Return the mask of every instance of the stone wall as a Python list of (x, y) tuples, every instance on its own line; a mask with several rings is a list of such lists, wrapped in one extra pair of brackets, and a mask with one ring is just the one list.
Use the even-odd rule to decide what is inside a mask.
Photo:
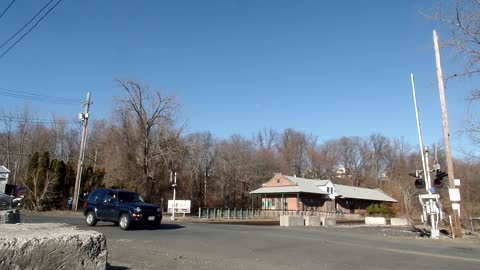
[(8, 210), (0, 211), (0, 224), (12, 224), (19, 223), (20, 221), (20, 211), (18, 210), (12, 209), (14, 210)]
[(106, 269), (108, 250), (107, 252), (106, 239), (103, 234), (93, 231), (87, 231), (79, 230), (74, 227), (64, 224), (42, 223), (44, 224), (0, 224), (0, 269), (5, 270), (51, 270), (55, 269), (76, 270), (84, 269), (95, 270)]

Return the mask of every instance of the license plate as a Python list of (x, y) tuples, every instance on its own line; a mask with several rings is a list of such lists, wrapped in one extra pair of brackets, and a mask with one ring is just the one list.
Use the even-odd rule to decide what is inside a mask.
[(150, 221), (154, 221), (155, 220), (155, 216), (149, 216), (148, 219)]

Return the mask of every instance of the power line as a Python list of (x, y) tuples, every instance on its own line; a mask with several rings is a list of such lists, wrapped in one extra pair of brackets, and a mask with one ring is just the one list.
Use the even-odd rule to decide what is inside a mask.
[(35, 119), (31, 119), (19, 117), (5, 117), (0, 116), (0, 121), (8, 121), (16, 123), (20, 123), (39, 124), (58, 124), (73, 125), (80, 124), (80, 122), (75, 121), (59, 120), (55, 120)]
[(40, 15), (42, 11), (47, 8), (49, 4), (55, 0), (51, 0), (43, 6), (29, 21), (25, 24), (14, 34), (1, 45), (0, 44), (0, 49), (4, 47), (7, 44), (21, 32), (39, 15)]
[(5, 13), (6, 13), (16, 0), (12, 0), (8, 6), (6, 8), (0, 15), (0, 19), (2, 18)]
[[(63, 0), (60, 0), (54, 4), (38, 21), (36, 21), (34, 25), (18, 39), (3, 53), (0, 55), (0, 59), (1, 58), (5, 55), (13, 48), (39, 24), (48, 14), (60, 4)], [(50, 0), (39, 13), (36, 14), (34, 18), (27, 23), (27, 25), (37, 16), (41, 13), (42, 10), (50, 4), (53, 0)], [(4, 45), (3, 43), (0, 47), (1, 49)], [(16, 36), (19, 32), (18, 32), (14, 35)], [(8, 39), (7, 43), (9, 41)]]
[(41, 94), (37, 93), (17, 90), (8, 89), (0, 87), (0, 95), (17, 98), (34, 100), (39, 101), (55, 103), (62, 104), (68, 104), (75, 105), (82, 102), (81, 100), (72, 98), (66, 98)]

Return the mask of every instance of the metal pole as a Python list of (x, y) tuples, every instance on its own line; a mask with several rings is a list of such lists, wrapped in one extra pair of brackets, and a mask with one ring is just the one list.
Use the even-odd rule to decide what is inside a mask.
[(83, 164), (85, 153), (86, 144), (87, 130), (89, 114), (90, 102), (90, 92), (87, 92), (87, 99), (85, 104), (84, 102), (85, 110), (84, 114), (81, 114), (82, 126), (81, 144), (80, 145), (79, 158), (77, 166), (77, 171), (74, 190), (73, 207), (75, 213), (78, 209), (78, 206), (80, 194), (81, 184), (81, 176), (83, 168)]
[(176, 200), (176, 172), (174, 172), (174, 178), (172, 186), (173, 188), (173, 199), (172, 212), (171, 221), (174, 221), (175, 219), (175, 210), (176, 206), (175, 208)]
[[(416, 97), (416, 91), (415, 87), (414, 76), (412, 72), (411, 75), (411, 81), (413, 93), (414, 104), (416, 116), (416, 120), (418, 133), (419, 138), (420, 150), (422, 161), (422, 165), (425, 176), (423, 177), (427, 178), (427, 169), (425, 161), (423, 145), (423, 142), (421, 128), (421, 124), (419, 118), (419, 112)], [(425, 187), (427, 192), (429, 192), (430, 183), (427, 183), (427, 179), (425, 179), (426, 183)]]
[[(447, 110), (444, 89), (444, 84), (442, 72), (441, 62), (438, 41), (438, 36), (436, 30), (433, 30), (433, 38), (435, 54), (437, 76), (439, 91), (440, 100), (442, 115), (443, 134), (444, 136), (445, 152), (447, 164), (447, 170), (449, 182), (449, 188), (455, 188), (454, 181), (454, 171), (452, 158), (451, 151), (449, 130)], [(459, 216), (459, 210), (461, 209), (456, 210), (453, 205), (455, 203), (451, 202), (453, 217), (454, 230), (452, 233), (453, 237), (458, 236), (456, 237), (461, 237), (461, 232)], [(460, 202), (458, 202), (458, 208), (460, 208)]]
[[(437, 227), (436, 217), (439, 213), (435, 210), (436, 208), (436, 203), (433, 199), (429, 199), (427, 206), (428, 207), (427, 212), (430, 216), (431, 229), (431, 233), (430, 237), (434, 239), (438, 239), (439, 237), (439, 231)], [(428, 194), (432, 194), (431, 189), (430, 172), (426, 170), (425, 174), (426, 182), (427, 182), (426, 187), (429, 189)], [(429, 158), (428, 150), (429, 149), (425, 148), (425, 164), (428, 169), (429, 167), (429, 162), (428, 158)]]
[(208, 174), (206, 170), (204, 178), (204, 206), (207, 207), (207, 178)]

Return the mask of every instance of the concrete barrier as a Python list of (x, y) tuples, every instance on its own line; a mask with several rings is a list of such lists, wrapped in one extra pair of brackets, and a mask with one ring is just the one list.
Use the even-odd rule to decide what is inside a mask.
[(330, 227), (331, 226), (336, 226), (336, 218), (330, 217), (321, 217), (321, 222), (322, 226)]
[(20, 211), (15, 209), (11, 209), (13, 210), (8, 210), (0, 211), (0, 224), (12, 224), (19, 223), (20, 221)]
[(305, 220), (305, 226), (321, 226), (321, 217), (319, 216), (304, 216)]
[(390, 224), (393, 226), (407, 226), (411, 225), (409, 221), (407, 220), (409, 219), (403, 218), (391, 218), (391, 220)]
[(0, 269), (5, 270), (15, 270), (19, 269), (32, 270), (46, 270), (61, 269), (78, 270), (83, 269), (102, 270), (106, 269), (108, 250), (107, 252), (106, 239), (103, 234), (93, 231), (82, 231), (66, 224), (60, 224), (45, 223), (41, 224), (4, 224), (0, 225)]
[(385, 217), (365, 217), (365, 224), (368, 225), (385, 225), (387, 224), (386, 219)]
[(280, 226), (304, 226), (304, 220), (303, 216), (292, 216), (282, 215), (284, 216), (280, 216)]

